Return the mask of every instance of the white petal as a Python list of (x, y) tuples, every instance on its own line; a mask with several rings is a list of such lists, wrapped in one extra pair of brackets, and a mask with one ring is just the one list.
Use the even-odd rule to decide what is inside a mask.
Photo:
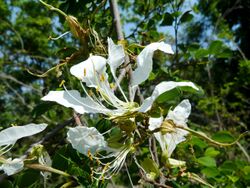
[(157, 141), (158, 141), (163, 152), (163, 154), (166, 150), (167, 152), (167, 144), (165, 139), (165, 135), (162, 135), (161, 132), (156, 132), (158, 133), (154, 133), (154, 135)]
[(3, 170), (5, 173), (6, 174), (9, 176), (10, 176), (22, 170), (24, 166), (24, 164), (22, 160), (23, 159), (19, 159), (17, 158), (13, 160), (9, 159), (5, 162), (7, 163), (5, 163), (0, 166), (0, 170)]
[(163, 82), (162, 82), (156, 86), (151, 96), (144, 100), (144, 101), (139, 110), (140, 112), (144, 112), (148, 111), (151, 107), (153, 103), (160, 95), (177, 87), (190, 87), (198, 91), (199, 89), (191, 82), (176, 82), (172, 81), (166, 82), (167, 81)]
[(159, 117), (161, 118), (149, 118), (149, 128), (148, 126), (149, 130), (153, 131), (154, 129), (155, 131), (155, 129), (160, 127), (163, 121), (163, 117)]
[(75, 76), (84, 82), (85, 82), (88, 87), (97, 87), (99, 84), (100, 77), (103, 76), (107, 79), (106, 69), (106, 65), (107, 61), (104, 57), (98, 56), (90, 56), (88, 59), (78, 64), (71, 67), (70, 70), (71, 74)]
[(186, 140), (185, 136), (189, 133), (188, 132), (184, 130), (180, 129), (177, 128), (175, 133), (168, 133), (164, 135), (162, 136), (164, 136), (164, 140), (167, 146), (168, 156), (170, 157), (172, 153), (178, 144)]
[(93, 154), (98, 151), (107, 147), (107, 143), (105, 142), (104, 137), (100, 134), (96, 128), (92, 127), (76, 126), (78, 127), (73, 128), (69, 128), (69, 130), (67, 134), (67, 138), (70, 143), (71, 143), (73, 148), (77, 150), (79, 152), (88, 156), (88, 151), (89, 151)]
[(0, 146), (9, 145), (13, 145), (18, 139), (36, 134), (44, 130), (47, 126), (47, 124), (32, 124), (34, 123), (22, 126), (15, 126), (5, 129), (0, 132)]
[[(148, 127), (151, 131), (155, 130), (155, 129), (160, 127), (163, 121), (163, 117), (159, 117), (161, 118), (149, 118), (149, 127)], [(166, 151), (167, 147), (164, 137), (160, 132), (156, 132), (155, 134), (154, 132), (154, 135), (156, 139), (159, 143), (162, 150), (162, 151)]]
[(166, 119), (171, 119), (173, 120), (175, 124), (185, 126), (187, 121), (188, 121), (187, 119), (189, 116), (191, 112), (191, 105), (189, 101), (189, 100), (186, 99), (184, 100), (177, 106), (175, 108), (173, 111), (171, 109), (169, 112)]
[(125, 55), (122, 45), (118, 44), (120, 45), (115, 45), (111, 38), (108, 38), (108, 51), (109, 55), (108, 59), (108, 63), (110, 66), (112, 74), (115, 75), (115, 72), (118, 66), (119, 67), (124, 61)]
[(101, 113), (105, 114), (111, 111), (107, 109), (100, 105), (96, 102), (87, 97), (85, 98), (81, 97), (79, 92), (75, 90), (69, 90), (67, 91), (50, 91), (47, 95), (42, 98), (42, 100), (47, 101), (51, 101), (56, 102), (59, 104), (63, 105), (63, 106), (72, 108), (77, 112), (81, 114), (88, 113)]
[(138, 85), (144, 81), (148, 78), (150, 73), (152, 70), (152, 66), (153, 62), (152, 60), (154, 51), (159, 50), (169, 54), (173, 54), (174, 53), (170, 45), (163, 42), (155, 42), (157, 43), (152, 43), (145, 47), (139, 55), (138, 54), (137, 61), (137, 67), (134, 72), (133, 70), (132, 76), (131, 85), (134, 86)]

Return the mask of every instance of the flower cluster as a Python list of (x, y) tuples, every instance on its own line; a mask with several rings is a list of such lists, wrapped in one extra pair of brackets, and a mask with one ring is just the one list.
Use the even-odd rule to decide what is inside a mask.
[[(132, 93), (129, 100), (125, 92), (120, 85), (117, 78), (116, 73), (117, 68), (125, 62), (125, 53), (122, 45), (117, 45), (108, 37), (108, 58), (96, 55), (92, 55), (86, 60), (71, 67), (70, 70), (71, 74), (80, 80), (83, 92), (83, 97), (78, 90), (68, 90), (64, 85), (64, 91), (51, 91), (41, 100), (56, 102), (66, 107), (72, 108), (77, 112), (81, 114), (90, 113), (97, 113), (104, 114), (109, 119), (117, 123), (126, 124), (132, 127), (127, 133), (127, 139), (123, 140), (120, 147), (112, 148), (105, 140), (104, 134), (99, 133), (97, 129), (93, 127), (88, 127), (78, 126), (74, 128), (70, 128), (67, 135), (68, 140), (77, 151), (95, 159), (104, 166), (94, 171), (98, 178), (110, 178), (114, 174), (118, 172), (123, 165), (126, 158), (127, 154), (134, 150), (136, 129), (138, 125), (133, 114), (137, 113), (142, 114), (146, 114), (151, 108), (156, 99), (160, 96), (176, 88), (188, 88), (196, 91), (200, 90), (191, 82), (185, 82), (163, 81), (156, 86), (151, 96), (145, 99), (141, 106), (133, 100), (137, 87), (148, 78), (152, 70), (153, 54), (157, 49), (168, 54), (174, 54), (171, 46), (163, 42), (157, 42), (147, 45), (136, 58), (137, 67), (132, 72), (129, 88)], [(177, 144), (183, 141), (187, 132), (176, 127), (175, 124), (179, 126), (186, 126), (187, 118), (191, 110), (191, 106), (188, 100), (184, 100), (172, 111), (170, 110), (168, 115), (163, 122), (163, 117), (159, 118), (149, 118), (148, 126), (144, 126), (151, 131), (159, 142), (163, 152), (170, 156)], [(122, 99), (118, 98), (112, 89), (113, 84), (118, 86)], [(111, 79), (107, 73), (108, 66), (112, 75)], [(108, 158), (112, 160), (105, 163), (101, 161)], [(106, 151), (106, 155), (102, 155), (100, 151)], [(114, 79), (112, 84), (108, 81)], [(173, 122), (172, 127), (168, 122)]]
[(16, 158), (12, 160), (11, 158), (7, 159), (5, 159), (1, 156), (3, 155), (11, 149), (17, 141), (18, 140), (24, 137), (27, 137), (38, 133), (44, 130), (47, 126), (46, 124), (27, 124), (29, 125), (20, 126), (16, 126), (5, 129), (0, 132), (0, 163), (2, 163), (1, 167), (0, 165), (0, 170), (4, 171), (8, 176), (12, 175), (20, 171), (24, 168), (24, 159), (20, 158)]

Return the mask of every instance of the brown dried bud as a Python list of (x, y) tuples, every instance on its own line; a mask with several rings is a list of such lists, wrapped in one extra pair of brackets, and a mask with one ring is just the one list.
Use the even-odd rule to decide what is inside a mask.
[(77, 19), (78, 18), (73, 17), (75, 16), (67, 15), (66, 17), (66, 21), (67, 21), (71, 30), (71, 31), (75, 37), (79, 38), (83, 37), (86, 33), (84, 29), (80, 26), (80, 24)]

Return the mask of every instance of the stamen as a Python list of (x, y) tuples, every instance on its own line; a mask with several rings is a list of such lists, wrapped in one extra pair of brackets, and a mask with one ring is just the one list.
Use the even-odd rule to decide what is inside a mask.
[[(107, 108), (100, 102), (102, 101), (99, 101), (91, 90), (89, 91), (92, 93), (89, 94), (84, 86), (80, 80), (80, 83), (86, 95), (94, 102), (96, 102), (104, 108)], [(94, 98), (94, 99), (90, 96), (92, 95)]]
[(60, 84), (59, 83), (59, 87), (62, 87), (64, 85), (65, 81), (66, 80), (62, 80)]
[(10, 144), (8, 145), (7, 145), (0, 149), (0, 156), (8, 152), (13, 146), (14, 145)]
[(89, 149), (88, 152), (88, 156), (91, 161), (93, 161), (93, 158), (91, 153)]
[[(86, 104), (82, 102), (77, 99), (72, 95), (70, 93), (65, 86), (64, 84), (63, 86), (64, 88), (67, 93), (71, 98), (72, 96), (72, 100), (73, 99), (80, 104), (86, 107), (91, 109), (96, 110), (96, 107), (94, 107), (87, 105)], [(106, 113), (108, 109), (101, 109), (104, 110)], [(95, 102), (97, 106), (99, 104)], [(100, 106), (99, 107), (100, 109)]]
[(105, 81), (105, 78), (103, 74), (101, 74), (100, 77), (100, 81), (103, 82)]
[(85, 67), (83, 73), (84, 71), (84, 77), (86, 77), (86, 69)]
[(112, 74), (116, 84), (118, 87), (126, 102), (128, 103), (129, 102), (127, 98), (120, 85), (117, 78), (114, 74)]

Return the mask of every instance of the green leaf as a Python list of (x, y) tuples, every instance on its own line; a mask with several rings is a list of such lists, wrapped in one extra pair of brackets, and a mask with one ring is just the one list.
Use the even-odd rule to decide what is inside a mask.
[(201, 170), (201, 172), (207, 176), (209, 178), (215, 177), (220, 174), (219, 170), (216, 168), (212, 167), (208, 167)]
[(167, 12), (166, 12), (163, 19), (162, 23), (159, 25), (164, 26), (171, 26), (174, 20), (173, 16), (169, 13)]
[(214, 41), (212, 41), (208, 49), (210, 54), (216, 54), (221, 51), (221, 50), (223, 47), (223, 42), (218, 40)]
[(187, 11), (181, 16), (181, 17), (179, 21), (179, 23), (184, 23), (192, 20), (193, 16), (194, 15), (190, 14), (191, 10)]
[(141, 160), (140, 163), (144, 170), (149, 174), (153, 172), (154, 174), (155, 172), (156, 177), (158, 177), (160, 173), (158, 165), (153, 160), (149, 158), (145, 158), (142, 162)]
[(228, 174), (233, 174), (231, 173), (237, 171), (237, 167), (235, 163), (232, 161), (226, 161), (219, 167), (222, 172), (223, 170), (223, 173)]
[(250, 166), (246, 166), (243, 168), (243, 172), (247, 175), (248, 173), (250, 176)]
[(245, 166), (243, 169), (244, 174), (245, 174), (244, 178), (247, 180), (250, 180), (250, 166)]
[(207, 148), (205, 152), (205, 156), (214, 157), (216, 157), (220, 152), (219, 151), (214, 149), (213, 147), (208, 147), (210, 148)]
[(208, 57), (209, 53), (209, 51), (205, 49), (198, 49), (195, 53), (194, 55), (196, 59), (198, 59)]
[(39, 186), (40, 180), (39, 182), (40, 176), (40, 172), (36, 170), (29, 170), (31, 169), (27, 170), (23, 173), (21, 175), (19, 174), (17, 179), (16, 181), (18, 186), (21, 187), (30, 187), (34, 186), (35, 188), (35, 184), (37, 186)]
[(34, 107), (34, 108), (31, 113), (34, 118), (38, 117), (45, 113), (46, 112), (51, 109), (52, 106), (56, 105), (56, 103), (47, 102), (43, 102), (41, 103)]
[(238, 181), (239, 179), (239, 177), (230, 175), (227, 175), (228, 178), (234, 183)]
[(190, 144), (195, 145), (202, 149), (205, 149), (203, 148), (207, 147), (207, 143), (202, 140), (199, 138), (195, 136), (192, 136), (192, 139), (190, 140)]
[(156, 78), (156, 74), (155, 74), (152, 72), (151, 72), (148, 79), (150, 81), (154, 80)]
[(204, 166), (209, 167), (216, 167), (216, 162), (214, 158), (207, 156), (203, 157), (201, 157), (197, 159), (198, 163), (199, 163)]
[(160, 95), (157, 99), (156, 102), (161, 103), (168, 101), (174, 100), (175, 99), (180, 96), (180, 90), (178, 88), (174, 88), (176, 89), (173, 89)]
[(176, 18), (180, 16), (182, 13), (181, 11), (176, 11), (171, 14), (171, 15)]
[(221, 131), (216, 133), (212, 136), (212, 139), (217, 141), (220, 142), (225, 143), (229, 143), (235, 141), (235, 138), (229, 133), (231, 132), (225, 131)]

